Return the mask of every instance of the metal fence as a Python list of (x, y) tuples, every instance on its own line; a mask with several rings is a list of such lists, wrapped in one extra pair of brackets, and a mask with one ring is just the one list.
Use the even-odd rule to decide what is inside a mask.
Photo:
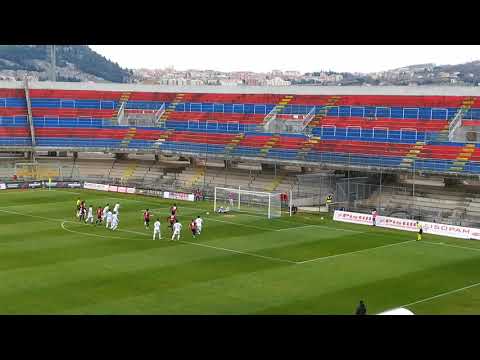
[(410, 184), (384, 185), (380, 183), (369, 183), (355, 179), (348, 180), (344, 179), (336, 183), (335, 200), (335, 206), (329, 210), (342, 209), (355, 212), (370, 213), (374, 208), (381, 215), (455, 225), (474, 226), (480, 226), (480, 193), (469, 191), (452, 189), (448, 190), (443, 187), (435, 187)]

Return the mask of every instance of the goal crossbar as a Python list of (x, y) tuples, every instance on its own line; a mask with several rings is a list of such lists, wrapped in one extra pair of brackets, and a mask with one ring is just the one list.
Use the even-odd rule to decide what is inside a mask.
[(249, 194), (256, 195), (256, 194), (263, 195), (267, 195), (265, 196), (272, 195), (279, 195), (282, 193), (276, 193), (257, 191), (246, 190), (233, 188), (216, 187), (215, 190), (220, 190), (235, 191), (240, 192), (243, 194)]

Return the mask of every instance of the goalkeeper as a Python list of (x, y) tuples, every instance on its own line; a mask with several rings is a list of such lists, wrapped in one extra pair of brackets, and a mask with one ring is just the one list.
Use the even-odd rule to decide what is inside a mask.
[(224, 208), (222, 205), (217, 211), (217, 213), (227, 213), (231, 210), (230, 209), (229, 207)]

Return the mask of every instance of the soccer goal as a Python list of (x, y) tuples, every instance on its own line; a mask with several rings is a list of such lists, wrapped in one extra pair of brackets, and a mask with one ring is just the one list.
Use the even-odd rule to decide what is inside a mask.
[(281, 215), (281, 194), (279, 193), (262, 192), (243, 190), (239, 188), (231, 188), (215, 187), (214, 196), (214, 212), (225, 211), (252, 213), (264, 216), (270, 219), (280, 217)]

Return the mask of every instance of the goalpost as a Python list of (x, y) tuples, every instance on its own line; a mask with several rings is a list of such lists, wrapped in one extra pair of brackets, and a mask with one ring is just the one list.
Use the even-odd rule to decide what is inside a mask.
[(276, 193), (264, 192), (243, 190), (239, 188), (231, 188), (215, 187), (214, 196), (214, 211), (216, 212), (221, 208), (228, 211), (252, 213), (265, 216), (269, 219), (274, 218), (281, 217), (281, 193)]

